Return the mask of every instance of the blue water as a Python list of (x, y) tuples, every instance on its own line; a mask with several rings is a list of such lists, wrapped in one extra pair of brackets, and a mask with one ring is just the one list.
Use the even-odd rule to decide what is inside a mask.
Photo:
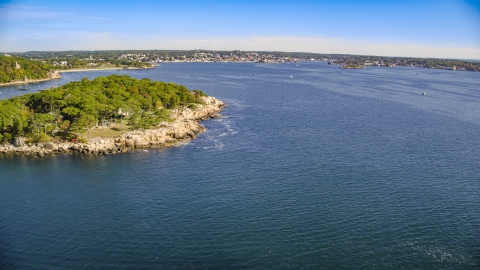
[[(208, 131), (189, 143), (166, 149), (139, 150), (112, 156), (63, 155), (38, 159), (0, 156), (0, 269), (150, 268), (163, 269), (353, 269), (479, 269), (480, 263), (480, 73), (431, 70), (411, 68), (346, 70), (320, 63), (263, 65), (230, 63), (181, 63), (162, 65), (154, 70), (63, 73), (62, 80), (35, 85), (46, 88), (72, 80), (111, 74), (123, 74), (182, 84), (191, 89), (199, 89), (228, 103), (222, 118), (203, 122)], [(21, 94), (13, 88), (0, 88), (0, 98)]]

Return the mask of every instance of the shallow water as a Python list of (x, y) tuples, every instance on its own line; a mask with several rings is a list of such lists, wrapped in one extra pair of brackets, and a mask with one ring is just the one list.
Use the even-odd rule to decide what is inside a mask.
[[(39, 84), (40, 88), (88, 77), (112, 74), (123, 74), (182, 84), (191, 89), (199, 89), (228, 103), (222, 118), (203, 122), (208, 130), (192, 142), (167, 149), (149, 149), (111, 156), (92, 157), (79, 155), (66, 155), (36, 159), (21, 157), (0, 157), (0, 268), (159, 268), (163, 269), (328, 268), (407, 268), (477, 269), (480, 265), (480, 153), (478, 139), (480, 132), (480, 73), (459, 72), (411, 68), (346, 70), (320, 63), (279, 64), (275, 65), (227, 63), (164, 64), (153, 70), (63, 73), (60, 81)], [(0, 99), (19, 94), (15, 89), (0, 88)]]

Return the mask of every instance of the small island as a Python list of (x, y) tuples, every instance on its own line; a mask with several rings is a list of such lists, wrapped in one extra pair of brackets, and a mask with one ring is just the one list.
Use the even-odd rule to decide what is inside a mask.
[(341, 66), (342, 69), (360, 69), (364, 68), (364, 66), (355, 64), (349, 64)]
[(37, 93), (14, 97), (7, 100), (0, 100), (0, 153), (33, 156), (42, 156), (76, 152), (95, 155), (115, 154), (127, 151), (132, 148), (170, 146), (182, 141), (193, 139), (204, 130), (199, 121), (217, 117), (218, 113), (224, 109), (225, 103), (198, 90), (189, 91), (185, 86), (146, 79), (138, 80), (125, 75), (111, 75), (107, 77), (99, 77), (93, 80), (85, 79)]

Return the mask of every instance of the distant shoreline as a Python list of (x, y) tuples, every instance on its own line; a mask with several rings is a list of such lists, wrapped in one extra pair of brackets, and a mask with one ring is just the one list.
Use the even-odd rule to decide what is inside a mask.
[[(80, 69), (58, 70), (58, 74), (59, 73), (80, 72), (91, 71), (114, 70), (136, 70), (151, 69), (156, 67), (129, 68), (121, 67), (112, 67), (110, 68), (100, 68)], [(36, 83), (48, 81), (62, 78), (59, 74), (58, 76), (48, 78), (31, 80), (30, 79), (26, 81), (25, 80), (21, 81), (16, 81), (5, 83), (0, 83), (0, 87), (6, 86), (21, 85), (29, 83)]]
[(74, 72), (93, 71), (112, 70), (137, 70), (152, 69), (156, 67), (157, 66), (152, 66), (154, 67), (138, 67), (140, 68), (134, 67), (117, 67), (99, 68), (80, 69), (57, 70), (60, 73)]
[(78, 72), (89, 71), (93, 71), (110, 70), (121, 70), (126, 68), (120, 67), (112, 67), (110, 68), (99, 68), (81, 69), (76, 69), (62, 70), (58, 70), (59, 73)]
[(52, 77), (50, 78), (38, 79), (30, 80), (30, 79), (26, 81), (25, 80), (21, 81), (15, 81), (7, 83), (0, 83), (0, 87), (5, 86), (22, 85), (30, 83), (38, 83), (53, 80), (61, 78), (60, 76), (56, 77)]

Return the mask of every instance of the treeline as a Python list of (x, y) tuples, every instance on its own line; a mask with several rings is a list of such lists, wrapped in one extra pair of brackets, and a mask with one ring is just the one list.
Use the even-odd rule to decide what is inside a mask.
[(397, 57), (368, 56), (352, 55), (345, 55), (343, 56), (333, 57), (336, 63), (341, 64), (353, 63), (357, 65), (362, 65), (367, 62), (373, 63), (377, 63), (377, 62), (383, 66), (409, 66), (429, 68), (444, 69), (452, 69), (472, 71), (480, 71), (480, 63), (476, 62), (452, 59), (421, 58)]
[[(64, 58), (48, 58), (44, 60), (46, 62), (51, 65), (56, 69), (60, 70), (79, 69), (97, 68), (112, 67), (122, 67), (126, 68), (131, 67), (139, 68), (146, 67), (150, 67), (151, 63), (132, 61), (121, 59), (93, 59), (91, 60), (87, 59), (83, 59), (72, 57), (66, 57)], [(64, 61), (67, 64), (63, 64)]]
[(110, 61), (116, 60), (120, 56), (126, 54), (143, 54), (151, 56), (171, 56), (178, 57), (181, 55), (185, 55), (185, 53), (193, 53), (197, 50), (188, 51), (182, 50), (96, 50), (94, 51), (31, 51), (23, 53), (16, 53), (15, 55), (27, 58), (36, 59), (65, 59), (72, 58), (83, 59), (90, 58), (97, 59), (101, 58)]
[[(14, 55), (31, 59), (43, 60), (61, 70), (76, 69), (82, 69), (100, 67), (126, 67), (124, 68), (133, 67), (138, 68), (151, 66), (150, 62), (158, 60), (157, 56), (158, 52), (157, 50), (149, 51), (127, 50), (123, 51), (119, 50), (105, 51), (98, 51), (31, 51), (23, 53), (18, 53)], [(122, 59), (120, 57), (125, 54), (132, 54), (143, 53), (147, 54), (147, 51), (149, 56), (141, 61)], [(151, 54), (153, 52), (157, 52), (157, 54)], [(66, 61), (66, 64), (61, 63)]]
[[(31, 51), (23, 53), (18, 53), (15, 55), (33, 59), (62, 59), (73, 58), (84, 59), (90, 57), (96, 59), (101, 58), (107, 60), (114, 60), (118, 58), (118, 56), (125, 54), (143, 54), (154, 57), (173, 57), (178, 59), (185, 55), (190, 57), (197, 53), (197, 50), (97, 50), (95, 51)], [(306, 52), (288, 52), (266, 51), (217, 51), (221, 54), (242, 54), (249, 53), (272, 54), (279, 57), (283, 57), (302, 58), (309, 59), (313, 57), (317, 58), (322, 57), (336, 57), (343, 56), (345, 55), (331, 54), (305, 53)], [(212, 50), (204, 50), (200, 49), (199, 52), (212, 52)]]
[(185, 86), (146, 79), (138, 80), (128, 76), (113, 75), (106, 77), (99, 77), (93, 80), (84, 79), (37, 93), (20, 96), (0, 101), (0, 142), (11, 142), (15, 137), (22, 136), (27, 137), (34, 142), (51, 140), (53, 138), (71, 138), (76, 133), (81, 133), (95, 126), (103, 126), (107, 122), (122, 117), (127, 117), (132, 129), (149, 128), (169, 119), (170, 109), (179, 106), (194, 106), (202, 101), (201, 97), (206, 95), (199, 90), (189, 91)]
[(0, 56), (0, 83), (7, 83), (15, 81), (24, 81), (26, 76), (29, 79), (41, 79), (48, 78), (50, 72), (53, 68), (53, 66), (46, 63), (40, 61), (30, 60), (21, 57), (11, 56)]
[[(153, 61), (169, 61), (172, 59), (181, 59), (185, 56), (188, 58), (194, 58), (198, 50), (113, 50), (111, 51), (33, 51), (22, 53), (15, 53), (16, 56), (32, 59), (41, 59), (47, 61), (52, 64), (62, 61), (68, 61), (68, 65), (64, 66), (55, 66), (60, 69), (81, 68), (87, 68), (89, 63), (94, 63), (100, 65), (104, 63), (108, 63), (119, 66), (136, 66)], [(363, 65), (366, 61), (373, 62), (379, 61), (381, 66), (408, 66), (443, 69), (452, 69), (474, 71), (480, 71), (480, 62), (450, 59), (426, 58), (376, 56), (340, 54), (327, 54), (296, 52), (260, 51), (217, 51), (216, 53), (222, 55), (229, 55), (241, 57), (253, 53), (272, 56), (275, 58), (282, 58), (289, 57), (298, 61), (314, 59), (317, 60), (328, 60), (332, 62), (340, 64), (353, 63), (356, 65)], [(120, 58), (126, 54), (141, 54), (145, 56), (140, 60), (129, 60)], [(208, 53), (212, 53), (212, 50), (199, 50), (199, 52)]]

